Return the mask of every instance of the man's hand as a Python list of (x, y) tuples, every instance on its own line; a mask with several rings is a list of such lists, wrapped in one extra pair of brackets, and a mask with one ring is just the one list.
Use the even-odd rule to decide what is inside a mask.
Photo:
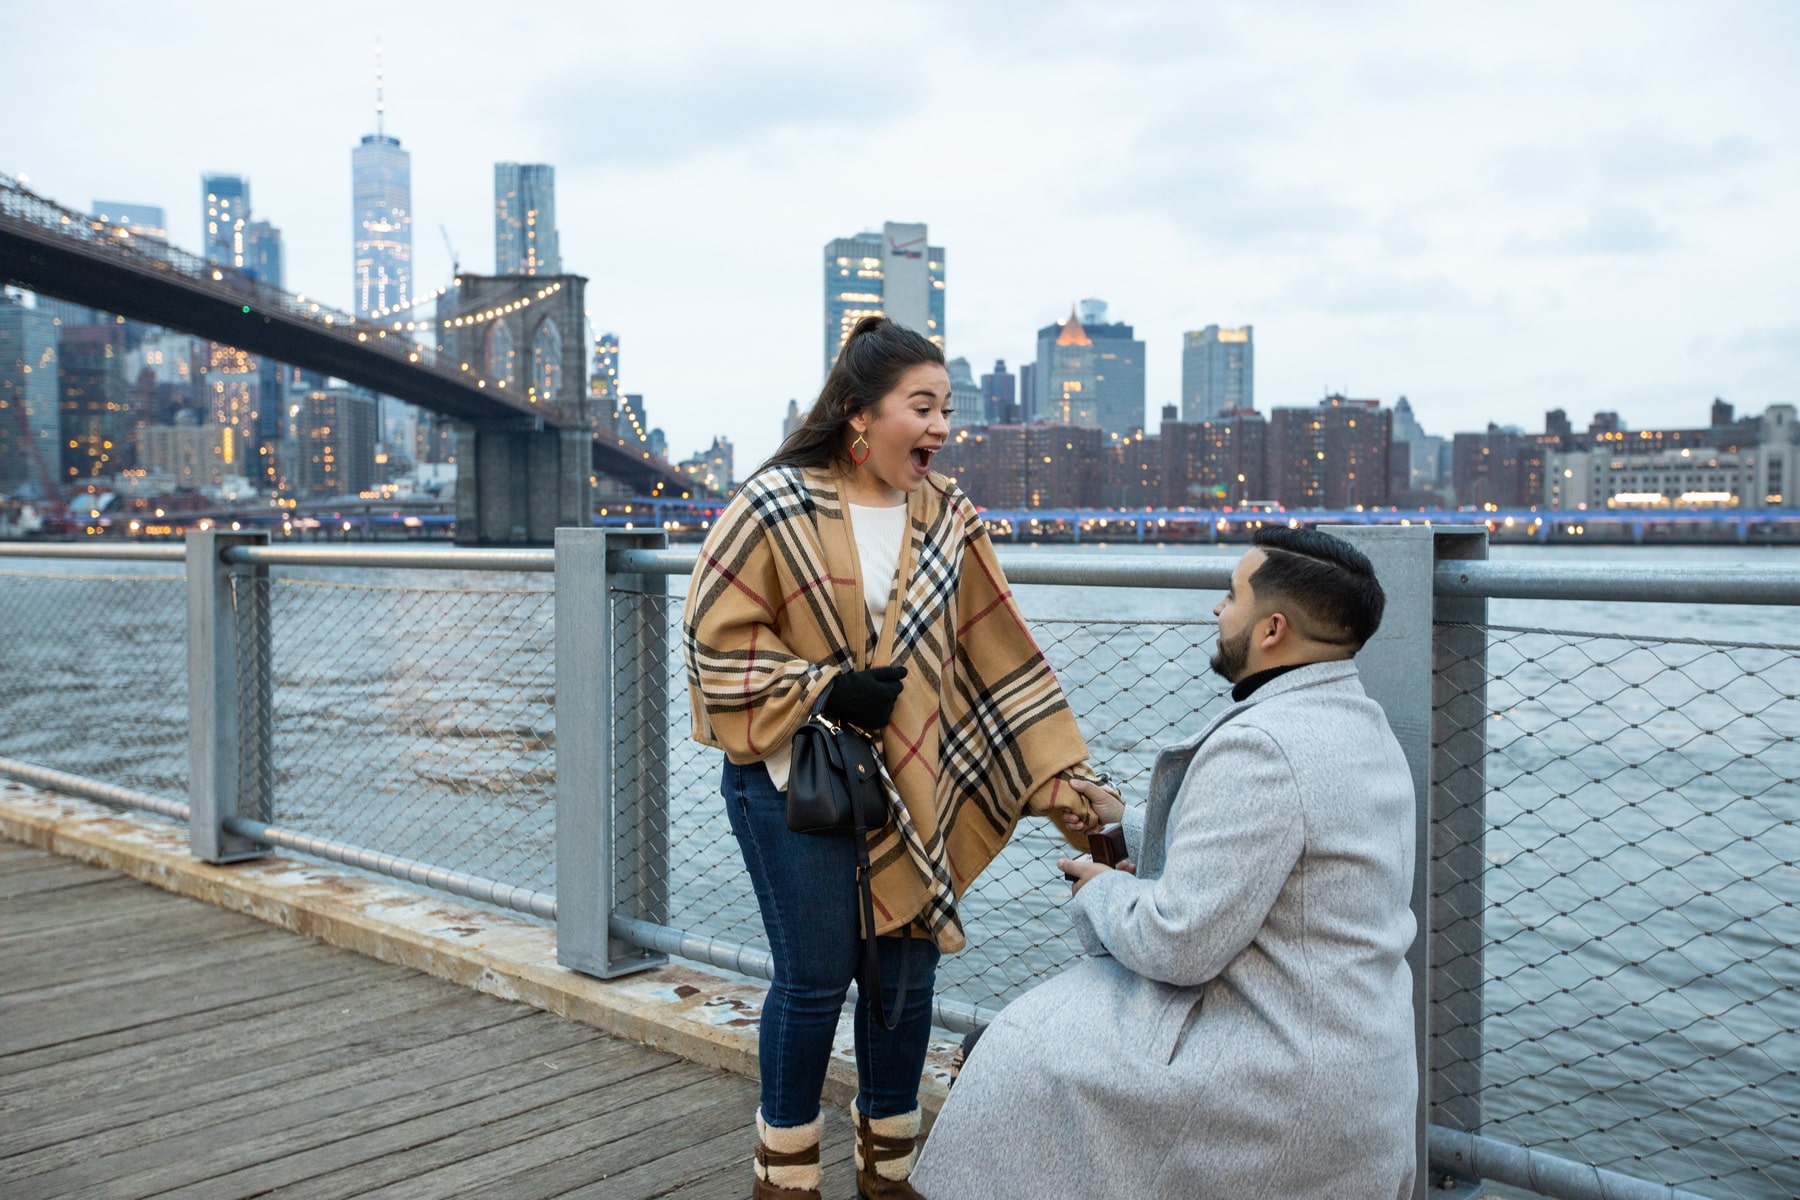
[(1104, 825), (1122, 820), (1124, 809), (1123, 801), (1111, 791), (1085, 779), (1071, 778), (1069, 782), (1071, 787), (1089, 803), (1093, 810), (1094, 816), (1092, 825), (1082, 814), (1067, 809), (1060, 813), (1065, 828), (1074, 833), (1090, 833)]
[[(1059, 860), (1058, 867), (1072, 882), (1071, 896), (1075, 895), (1086, 883), (1115, 868), (1094, 862), (1090, 856), (1083, 855), (1077, 858), (1067, 858)], [(1116, 869), (1125, 873), (1135, 875), (1136, 871), (1135, 863), (1128, 860), (1120, 863)]]

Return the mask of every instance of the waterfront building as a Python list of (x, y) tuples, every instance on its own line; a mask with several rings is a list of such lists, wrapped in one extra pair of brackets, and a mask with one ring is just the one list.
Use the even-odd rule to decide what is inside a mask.
[(1094, 377), (1099, 396), (1097, 404), (1099, 423), (1111, 441), (1119, 442), (1141, 433), (1146, 425), (1145, 343), (1136, 338), (1132, 325), (1120, 322), (1106, 322), (1104, 302), (1088, 301), (1099, 309), (1088, 314), (1095, 319), (1083, 321), (1084, 330), (1093, 343)]
[(294, 439), (298, 453), (296, 486), (301, 495), (316, 497), (354, 495), (373, 488), (377, 426), (376, 396), (363, 390), (335, 383), (328, 386), (308, 389), (299, 397)]
[(53, 316), (23, 304), (17, 296), (0, 291), (0, 494), (51, 498), (60, 490), (57, 477), (59, 434), (57, 325)]
[(982, 376), (980, 380), (981, 403), (979, 409), (970, 411), (969, 420), (985, 424), (1016, 424), (1023, 420), (1018, 408), (1016, 377), (1007, 371), (1005, 361), (999, 358), (995, 363), (993, 372)]
[(1268, 476), (1269, 421), (1252, 410), (1239, 410), (1202, 423), (1172, 420), (1172, 405), (1165, 412), (1160, 437), (1162, 460), (1162, 505), (1171, 508), (1238, 508), (1248, 501), (1274, 499)]
[(1182, 360), (1182, 419), (1190, 423), (1211, 420), (1227, 412), (1254, 408), (1254, 356), (1253, 327), (1229, 328), (1210, 325), (1199, 331), (1189, 331), (1184, 336)]
[[(1800, 508), (1800, 440), (1793, 405), (1771, 405), (1757, 423), (1755, 441), (1733, 439), (1729, 446), (1655, 445), (1656, 439), (1635, 437), (1630, 431), (1608, 430), (1605, 442), (1591, 448), (1547, 453), (1541, 502), (1555, 511)], [(1728, 414), (1714, 429), (1736, 426)]]
[(880, 232), (868, 231), (831, 240), (824, 246), (824, 371), (828, 374), (853, 326), (866, 316), (881, 315), (924, 334), (941, 349), (945, 346), (945, 250), (930, 244), (926, 224), (886, 222)]
[(120, 323), (62, 327), (58, 337), (59, 440), (62, 474), (70, 483), (112, 475), (132, 466), (133, 405), (126, 378), (125, 328)]
[(191, 410), (171, 425), (140, 425), (135, 432), (137, 467), (152, 476), (167, 476), (175, 490), (190, 491), (222, 486), (228, 475), (237, 474), (226, 466), (224, 458), (227, 432), (222, 426), (194, 421), (194, 414)]
[(227, 174), (209, 174), (202, 177), (204, 248), (204, 255), (210, 262), (242, 269), (246, 264), (246, 231), (250, 218), (250, 186), (247, 177)]
[(1392, 414), (1373, 399), (1351, 399), (1334, 393), (1311, 407), (1276, 407), (1270, 415), (1268, 441), (1268, 480), (1277, 501), (1288, 508), (1348, 509), (1389, 505)]
[(979, 507), (998, 509), (1057, 508), (1090, 508), (1102, 505), (1103, 469), (1103, 436), (1098, 427), (1055, 424), (971, 426), (955, 429), (933, 467), (954, 479)]
[(355, 313), (360, 318), (407, 308), (413, 301), (413, 250), (411, 222), (410, 155), (398, 139), (384, 132), (384, 110), (378, 86), (376, 132), (364, 136), (352, 152), (353, 234), (353, 278)]
[(973, 375), (971, 366), (966, 358), (958, 357), (948, 360), (947, 365), (951, 388), (950, 405), (956, 414), (980, 414), (982, 407), (982, 392)]
[(1108, 442), (1102, 449), (1101, 472), (1101, 503), (1106, 508), (1137, 509), (1159, 506), (1163, 498), (1163, 455), (1160, 436), (1145, 434), (1141, 430), (1130, 437)]
[(560, 275), (562, 270), (557, 231), (554, 194), (555, 170), (550, 164), (502, 162), (494, 167), (496, 275)]

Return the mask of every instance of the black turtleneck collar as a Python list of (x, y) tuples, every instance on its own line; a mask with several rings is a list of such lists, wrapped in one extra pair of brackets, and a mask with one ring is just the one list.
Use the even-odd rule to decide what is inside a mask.
[(1231, 693), (1233, 701), (1240, 703), (1248, 699), (1258, 690), (1272, 680), (1288, 672), (1303, 666), (1312, 665), (1308, 663), (1294, 663), (1264, 670), (1243, 678), (1234, 684)]

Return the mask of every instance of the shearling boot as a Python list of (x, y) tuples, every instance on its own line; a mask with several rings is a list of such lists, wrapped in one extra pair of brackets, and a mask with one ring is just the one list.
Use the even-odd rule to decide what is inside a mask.
[(821, 1200), (820, 1143), (823, 1115), (804, 1125), (792, 1127), (772, 1127), (766, 1123), (759, 1108), (756, 1117), (758, 1143), (754, 1155), (755, 1177), (752, 1200)]
[(917, 1145), (920, 1126), (920, 1111), (916, 1108), (907, 1113), (876, 1119), (868, 1118), (858, 1106), (852, 1105), (857, 1133), (855, 1151), (859, 1200), (926, 1200), (908, 1181), (917, 1158)]

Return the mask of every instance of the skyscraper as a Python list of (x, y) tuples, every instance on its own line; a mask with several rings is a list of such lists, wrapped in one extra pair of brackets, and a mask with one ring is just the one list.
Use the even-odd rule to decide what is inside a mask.
[(927, 225), (887, 222), (880, 233), (869, 231), (827, 242), (824, 249), (824, 367), (828, 374), (852, 328), (865, 316), (882, 315), (925, 335), (942, 350), (945, 344), (945, 249), (928, 244)]
[(244, 233), (244, 261), (242, 265), (246, 272), (276, 288), (283, 287), (283, 253), (281, 231), (266, 219), (246, 222)]
[(496, 275), (519, 275), (562, 274), (562, 268), (556, 229), (554, 191), (555, 167), (545, 164), (499, 163), (495, 164)]
[(1235, 410), (1254, 408), (1254, 360), (1252, 326), (1233, 329), (1210, 325), (1199, 331), (1185, 333), (1182, 364), (1182, 421), (1192, 423), (1208, 421)]
[(355, 312), (360, 317), (407, 307), (412, 301), (412, 256), (410, 178), (410, 156), (398, 139), (384, 132), (385, 105), (378, 57), (377, 78), (376, 129), (352, 149)]
[(1066, 322), (1042, 327), (1038, 332), (1038, 361), (1032, 374), (1035, 396), (1028, 395), (1032, 421), (1094, 425), (1103, 429), (1112, 443), (1143, 430), (1145, 401), (1144, 346), (1129, 324), (1106, 322), (1107, 306), (1102, 300), (1081, 300)]
[[(996, 360), (993, 373), (981, 376), (982, 405), (979, 419), (982, 424), (1018, 423), (1020, 419), (1018, 409), (1015, 377), (1007, 371), (1005, 360)], [(974, 423), (977, 415), (970, 413), (969, 422)]]
[(236, 175), (203, 175), (202, 183), (205, 257), (214, 263), (239, 268), (245, 265), (245, 235), (250, 213), (250, 188), (247, 178)]
[(0, 493), (51, 498), (59, 491), (57, 476), (59, 461), (58, 362), (57, 329), (54, 317), (22, 305), (16, 297), (0, 292)]
[(976, 382), (967, 359), (959, 356), (948, 360), (947, 367), (951, 386), (950, 405), (955, 412), (963, 414), (963, 420), (973, 420), (982, 408), (982, 395), (980, 387)]

